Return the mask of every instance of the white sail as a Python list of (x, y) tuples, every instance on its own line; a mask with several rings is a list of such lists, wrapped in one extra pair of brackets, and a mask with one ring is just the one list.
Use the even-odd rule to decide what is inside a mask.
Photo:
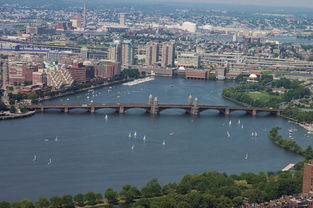
[(246, 153), (245, 158), (246, 161), (248, 158), (248, 153)]
[(165, 140), (163, 140), (162, 145), (165, 146), (166, 144)]
[(230, 137), (230, 134), (228, 130), (227, 133), (227, 137)]
[(134, 149), (134, 145), (132, 145), (131, 148), (132, 152)]
[(146, 140), (146, 136), (144, 136), (143, 139), (144, 143)]
[(230, 127), (232, 123), (230, 119), (229, 124)]
[(48, 165), (50, 165), (52, 163), (52, 159), (50, 158), (49, 157)]
[(238, 125), (242, 124), (241, 123), (240, 118), (238, 121)]
[(105, 118), (105, 120), (108, 120), (108, 115), (106, 113)]
[(58, 138), (57, 135), (54, 141), (57, 142), (58, 142)]
[(34, 154), (33, 161), (36, 161), (37, 160), (37, 156), (35, 155)]
[(244, 127), (242, 124), (241, 126), (242, 130)]
[(134, 133), (134, 138), (136, 138), (137, 134), (136, 130)]
[(254, 132), (252, 132), (251, 134), (252, 138), (254, 136)]
[(132, 136), (131, 131), (128, 136), (130, 139)]

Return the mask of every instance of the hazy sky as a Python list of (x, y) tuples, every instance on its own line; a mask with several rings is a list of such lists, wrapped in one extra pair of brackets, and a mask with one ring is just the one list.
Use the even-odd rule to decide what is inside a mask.
[[(272, 6), (293, 7), (303, 7), (307, 8), (308, 7), (313, 8), (313, 0), (166, 0), (160, 0), (158, 1), (167, 2), (192, 2), (211, 3), (218, 3), (237, 4), (256, 5), (268, 6)], [(146, 1), (157, 2), (157, 0), (144, 0)]]

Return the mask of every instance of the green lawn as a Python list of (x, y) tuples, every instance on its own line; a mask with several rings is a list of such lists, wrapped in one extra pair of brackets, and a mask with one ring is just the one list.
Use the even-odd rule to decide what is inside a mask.
[(248, 94), (250, 98), (252, 98), (254, 100), (262, 100), (266, 102), (270, 100), (272, 98), (280, 98), (280, 96), (272, 95), (271, 95), (266, 92), (249, 92)]

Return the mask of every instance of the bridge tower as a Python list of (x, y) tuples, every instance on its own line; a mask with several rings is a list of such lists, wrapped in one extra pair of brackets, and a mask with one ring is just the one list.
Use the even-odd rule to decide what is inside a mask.
[(153, 101), (153, 105), (152, 103), (150, 110), (150, 114), (155, 115), (157, 115), (159, 112), (158, 102), (158, 98), (156, 96)]
[(191, 108), (190, 114), (196, 116), (199, 114), (198, 100), (197, 96), (194, 100), (193, 104)]
[(153, 97), (151, 93), (149, 96), (149, 105), (152, 105), (153, 103)]
[(188, 100), (188, 105), (190, 105), (191, 107), (192, 103), (192, 97), (193, 96), (189, 95)]

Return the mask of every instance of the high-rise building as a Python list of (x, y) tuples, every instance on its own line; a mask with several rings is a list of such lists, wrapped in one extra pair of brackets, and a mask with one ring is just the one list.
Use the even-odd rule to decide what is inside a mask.
[(125, 13), (120, 13), (119, 15), (119, 19), (120, 25), (124, 26), (125, 24)]
[(304, 164), (303, 175), (303, 179), (302, 192), (305, 193), (313, 193), (313, 160), (310, 160), (308, 163)]
[(114, 40), (113, 45), (112, 43), (109, 49), (109, 59), (121, 63), (121, 57), (122, 55), (121, 48), (122, 50), (121, 45), (121, 41), (119, 40)]
[(171, 67), (174, 66), (175, 56), (175, 42), (163, 42), (162, 45), (162, 56), (161, 65), (165, 67), (167, 66)]
[(129, 40), (124, 40), (122, 43), (121, 49), (122, 51), (121, 64), (124, 65), (133, 65), (134, 63), (134, 49), (131, 41)]
[(156, 42), (149, 42), (146, 47), (146, 53), (145, 64), (148, 65), (155, 65), (159, 60), (159, 44)]
[(70, 20), (72, 24), (72, 27), (76, 29), (78, 28), (82, 28), (82, 23), (83, 25), (82, 20), (82, 16), (79, 12), (78, 14), (71, 18)]

